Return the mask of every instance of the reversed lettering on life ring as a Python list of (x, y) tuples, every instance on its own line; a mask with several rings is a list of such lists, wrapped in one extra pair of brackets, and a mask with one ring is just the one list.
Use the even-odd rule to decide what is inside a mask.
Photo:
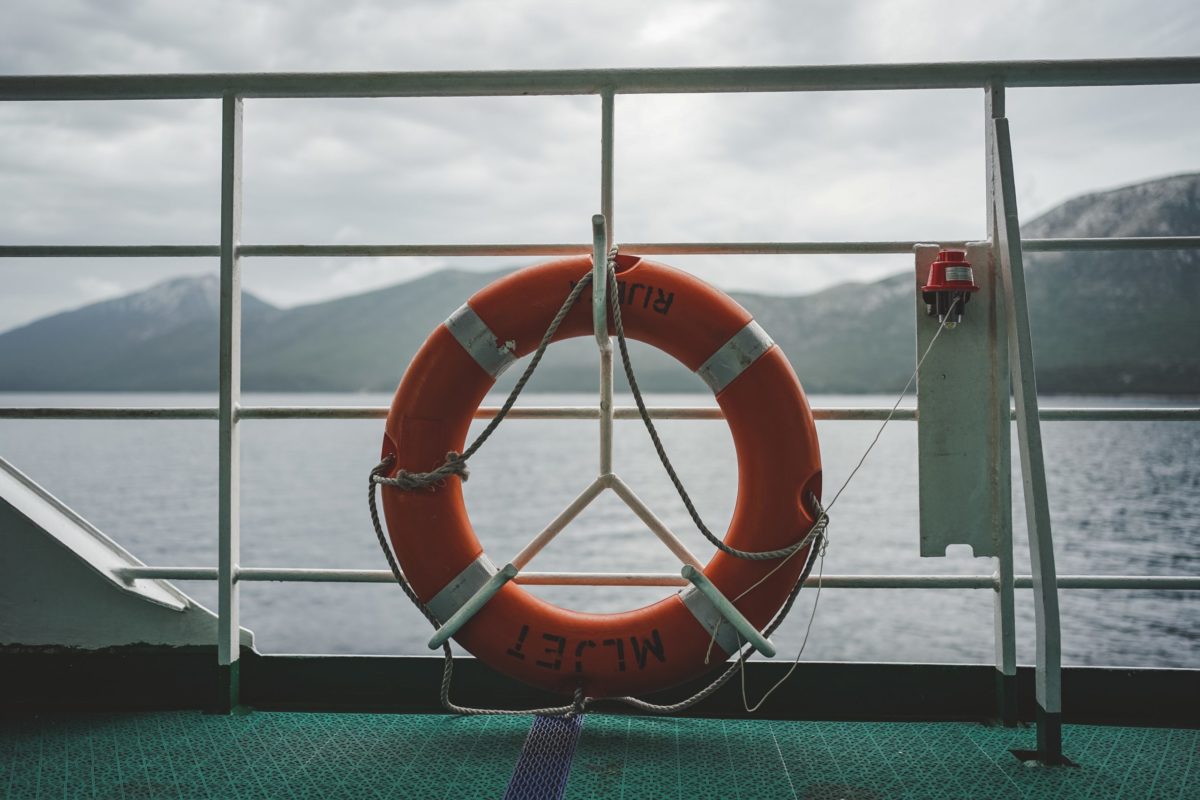
[[(530, 653), (537, 657), (533, 662), (536, 666), (553, 671), (562, 671), (566, 653), (573, 653), (573, 667), (568, 668), (575, 672), (584, 672), (584, 657), (606, 660), (620, 672), (627, 671), (626, 638), (603, 639), (599, 643), (590, 639), (579, 640), (569, 648), (570, 637), (548, 632), (542, 632), (532, 640), (541, 645), (541, 649), (534, 648)], [(638, 670), (644, 670), (652, 657), (663, 664), (667, 661), (665, 646), (659, 630), (655, 627), (648, 638), (628, 636), (629, 649)], [(512, 645), (505, 651), (509, 657), (522, 661), (526, 660), (525, 648), (529, 642), (530, 626), (522, 624)]]
[[(820, 494), (821, 465), (815, 423), (802, 388), (785, 356), (737, 302), (692, 275), (630, 254), (618, 254), (608, 305), (624, 312), (625, 337), (658, 349), (690, 369), (710, 387), (728, 423), (739, 461), (738, 494), (754, 501), (737, 504), (724, 538), (741, 549), (768, 550), (785, 546), (815, 521), (799, 498)], [(660, 691), (697, 677), (737, 650), (737, 636), (724, 636), (708, 607), (688, 600), (695, 595), (689, 589), (614, 615), (588, 614), (545, 601), (514, 580), (502, 587), (454, 637), (458, 645), (501, 673), (566, 697), (581, 689), (590, 697), (609, 697)], [(490, 357), (501, 348), (515, 360), (532, 354), (570, 290), (593, 275), (591, 257), (582, 255), (558, 259), (509, 274), (470, 296), (465, 305), (481, 323), (465, 333), (459, 329), (466, 312), (436, 328), (409, 363), (389, 411), (381, 456), (391, 458), (391, 475), (402, 469), (423, 471), (443, 462), (448, 451), (463, 452), (479, 404), (494, 386), (498, 370)], [(467, 574), (481, 587), (494, 573), (467, 513), (460, 478), (451, 477), (433, 491), (409, 492), (393, 486), (382, 489), (383, 512), (396, 558), (421, 602), (430, 603)], [(787, 598), (807, 559), (793, 558), (785, 565), (714, 557), (704, 568), (705, 577), (731, 598), (757, 586), (754, 601), (738, 605), (751, 624), (764, 627)], [(555, 341), (595, 335), (590, 289), (585, 285), (574, 306), (563, 312)], [(474, 592), (452, 590), (458, 603)], [(439, 620), (455, 613), (444, 607)]]
[[(626, 305), (637, 308), (648, 309), (663, 315), (668, 315), (675, 299), (675, 292), (666, 292), (662, 289), (647, 284), (635, 283), (629, 285), (624, 281), (617, 281), (620, 305)], [(577, 281), (569, 281), (572, 289), (576, 286)], [(576, 303), (584, 299), (582, 292)], [(639, 302), (639, 292), (641, 297)]]

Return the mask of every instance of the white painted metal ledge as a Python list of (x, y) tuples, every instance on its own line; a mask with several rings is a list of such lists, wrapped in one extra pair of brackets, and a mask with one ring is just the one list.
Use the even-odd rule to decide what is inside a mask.
[(982, 88), (994, 82), (1011, 87), (1109, 86), (1200, 83), (1200, 57), (1171, 58), (964, 62), (812, 66), (717, 67), (544, 70), (321, 73), (227, 73), (135, 75), (45, 75), (0, 77), (0, 100), (91, 100), (219, 98), (228, 94), (249, 98), (519, 96), (544, 95), (784, 92)]
[[(506, 257), (515, 256), (546, 257), (589, 254), (591, 245), (570, 243), (502, 243), (456, 244), (441, 243), (339, 244), (242, 244), (236, 250), (238, 258), (423, 257)], [(969, 238), (926, 237), (912, 240), (869, 241), (695, 242), (639, 242), (619, 243), (621, 251), (646, 256), (675, 255), (851, 255), (910, 254), (915, 246), (924, 242), (938, 242), (944, 247), (964, 247)], [(219, 245), (30, 245), (0, 245), (0, 258), (113, 258), (122, 257), (217, 258), (221, 253)], [(1022, 242), (1024, 252), (1180, 250), (1200, 249), (1200, 236), (1027, 239)]]
[[(218, 418), (218, 409), (206, 407), (2, 407), (0, 411), (0, 420), (63, 419), (127, 420), (213, 420)], [(1039, 414), (1043, 421), (1063, 422), (1126, 421), (1163, 421), (1200, 422), (1200, 407), (1075, 407), (1071, 408), (1041, 408)], [(385, 419), (389, 409), (385, 406), (242, 406), (236, 411), (239, 420), (327, 419), (358, 420)], [(583, 420), (600, 420), (600, 409), (590, 406), (517, 406), (509, 412), (508, 419), (533, 420), (560, 419)], [(816, 407), (811, 410), (817, 421), (883, 421), (892, 410), (887, 407)], [(661, 406), (647, 409), (654, 420), (723, 420), (723, 413), (719, 407)], [(640, 420), (636, 406), (621, 406), (614, 409), (614, 420)], [(919, 412), (912, 408), (899, 408), (892, 416), (892, 420), (915, 421)], [(499, 412), (499, 407), (483, 406), (475, 412), (475, 419), (489, 420)]]
[[(877, 575), (876, 574), (809, 576), (804, 585), (810, 587), (857, 589), (996, 589), (996, 575), (939, 575), (917, 574)], [(677, 573), (617, 573), (521, 572), (513, 579), (515, 583), (526, 585), (654, 586), (683, 587), (691, 585)], [(237, 571), (236, 581), (243, 582), (392, 583), (395, 579), (389, 570), (243, 567)], [(1059, 587), (1067, 589), (1114, 589), (1168, 591), (1200, 591), (1200, 576), (1065, 575), (1059, 577)], [(159, 579), (207, 581), (217, 579), (217, 569), (208, 567), (129, 566), (113, 570), (117, 577), (129, 581), (152, 578)], [(1032, 589), (1032, 576), (1019, 574), (1015, 579), (1015, 588)]]

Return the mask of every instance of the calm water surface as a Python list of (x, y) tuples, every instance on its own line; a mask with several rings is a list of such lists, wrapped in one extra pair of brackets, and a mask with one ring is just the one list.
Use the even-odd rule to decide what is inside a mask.
[[(46, 421), (0, 421), (0, 453), (150, 565), (215, 565), (217, 424), (213, 421)], [(1200, 573), (1200, 426), (1184, 422), (1058, 423), (1043, 424), (1058, 568), (1061, 574), (1194, 575)], [(249, 566), (384, 568), (365, 508), (365, 480), (379, 453), (382, 421), (247, 421), (243, 425), (242, 565)], [(806, 658), (834, 660), (989, 662), (992, 657), (992, 598), (990, 590), (824, 590)], [(509, 421), (475, 458), (465, 493), (475, 529), (495, 562), (507, 560), (570, 501), (597, 472), (596, 425), (579, 421)], [(255, 631), (260, 651), (295, 653), (424, 653), (429, 628), (393, 585), (242, 584), (243, 624)], [(992, 561), (960, 553), (937, 559), (918, 558), (916, 425), (893, 422), (834, 511), (825, 573), (991, 573)], [(1200, 667), (1200, 599), (1195, 592), (1066, 590), (1062, 592), (1065, 663)], [(674, 571), (679, 566), (616, 498), (605, 494), (533, 562), (536, 569)], [(735, 501), (736, 475), (731, 438), (720, 422), (677, 421), (660, 424), (667, 448), (711, 529), (726, 528)], [(713, 552), (691, 524), (637, 422), (616, 423), (616, 469), (703, 560)], [(840, 485), (878, 428), (875, 422), (819, 423), (827, 490)], [(1, 405), (216, 405), (213, 395), (0, 394)], [(600, 611), (622, 609), (660, 597), (670, 590), (546, 587), (537, 593), (563, 605)], [(388, 395), (246, 395), (245, 404), (387, 405)], [(792, 616), (775, 636), (782, 654), (795, 654), (815, 591), (805, 590)], [(1017, 590), (1019, 658), (1032, 662), (1033, 621), (1030, 591)], [(1022, 506), (1015, 507), (1017, 573), (1030, 572)], [(1054, 398), (1047, 405), (1160, 405), (1168, 401)], [(820, 396), (813, 405), (889, 405), (895, 398)], [(594, 403), (591, 395), (535, 395), (522, 400), (530, 405)], [(180, 588), (215, 608), (214, 584), (182, 581)], [(700, 405), (713, 402), (702, 395), (659, 396), (657, 404)]]

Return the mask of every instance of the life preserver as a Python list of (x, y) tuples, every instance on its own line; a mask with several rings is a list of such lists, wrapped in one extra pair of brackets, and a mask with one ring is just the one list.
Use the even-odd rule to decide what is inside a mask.
[[(820, 497), (821, 469), (815, 425), (804, 391), (784, 354), (736, 301), (689, 274), (627, 254), (616, 259), (625, 334), (666, 351), (712, 386), (733, 436), (739, 472), (737, 500), (725, 543), (742, 551), (784, 548), (801, 538), (814, 524), (807, 493)], [(661, 690), (702, 674), (724, 659), (706, 657), (717, 616), (703, 595), (691, 588), (634, 611), (604, 614), (584, 613), (551, 605), (510, 581), (454, 636), (457, 642), (491, 667), (530, 684), (567, 695), (581, 687), (588, 696), (613, 696)], [(505, 366), (534, 350), (573, 285), (592, 268), (590, 257), (570, 257), (519, 270), (482, 289), (429, 336), (406, 370), (389, 410), (382, 454), (394, 458), (391, 470), (427, 471), (442, 464), (448, 451), (462, 451), (473, 415)], [(390, 539), (400, 563), (416, 593), (443, 623), (496, 569), (483, 552), (466, 512), (460, 480), (452, 477), (436, 490), (408, 491), (384, 486), (383, 503)], [(782, 605), (808, 557), (800, 553), (736, 605), (760, 630)], [(776, 561), (750, 561), (717, 552), (703, 572), (726, 597), (734, 598), (780, 564)], [(568, 313), (554, 339), (592, 334), (590, 290)], [(728, 656), (738, 647), (728, 624), (719, 626), (716, 646)]]

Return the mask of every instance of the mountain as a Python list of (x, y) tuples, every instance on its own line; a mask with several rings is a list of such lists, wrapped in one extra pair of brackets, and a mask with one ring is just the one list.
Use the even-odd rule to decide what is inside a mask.
[[(195, 388), (210, 389), (216, 386), (218, 332), (216, 325), (219, 307), (219, 281), (215, 275), (171, 279), (144, 291), (46, 317), (0, 335), (0, 390), (150, 390)], [(250, 335), (285, 313), (248, 294), (243, 299), (244, 330)]]
[[(1200, 393), (1200, 251), (1029, 254), (1026, 259), (1039, 388), (1050, 393)], [(216, 386), (218, 286), (215, 276), (171, 280), (141, 292), (48, 317), (0, 335), (0, 390), (212, 390)], [(248, 390), (309, 391), (391, 391), (409, 359), (430, 331), (471, 294), (501, 274), (446, 270), (386, 289), (290, 309), (278, 309), (246, 292), (243, 298), (243, 385)], [(733, 293), (785, 349), (810, 392), (897, 391), (913, 370), (913, 323), (912, 276), (905, 273), (870, 284), (845, 284), (799, 298)], [(1200, 175), (1182, 175), (1076, 198), (1027, 223), (1023, 233), (1030, 238), (1198, 235), (1200, 231)], [(592, 344), (585, 338), (554, 346), (530, 386), (536, 390), (592, 390), (597, 382)], [(658, 351), (635, 346), (633, 359), (644, 387), (664, 391), (704, 390), (699, 380)]]
[[(1049, 392), (1097, 392), (1200, 393), (1200, 249), (1090, 253), (1046, 253), (1030, 255), (1029, 295), (1039, 386)], [(1073, 199), (1030, 222), (1023, 233), (1030, 237), (1173, 236), (1200, 235), (1200, 175), (1191, 174), (1154, 181)]]

